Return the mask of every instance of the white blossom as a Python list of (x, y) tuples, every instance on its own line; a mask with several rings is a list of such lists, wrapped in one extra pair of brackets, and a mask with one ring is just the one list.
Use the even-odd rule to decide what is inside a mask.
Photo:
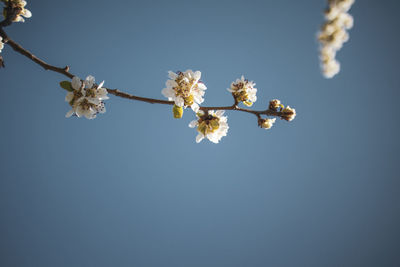
[(318, 37), (321, 45), (320, 48), (320, 52), (321, 68), (323, 73), (326, 78), (331, 78), (337, 74), (340, 70), (340, 63), (335, 59), (336, 55), (336, 52), (342, 48), (343, 44), (349, 40), (349, 34), (346, 32), (353, 27), (353, 17), (347, 13), (354, 1), (355, 0), (328, 0), (328, 7), (325, 13), (325, 17), (326, 21), (319, 32)]
[(19, 10), (18, 14), (16, 16), (13, 20), (13, 22), (23, 22), (25, 21), (23, 17), (28, 18), (32, 17), (32, 13), (28, 9), (24, 9), (27, 4), (27, 2), (23, 0), (7, 0), (9, 1), (5, 1), (6, 5), (10, 6), (15, 9), (16, 8), (20, 9)]
[(253, 87), (256, 85), (253, 81), (247, 81), (242, 74), (241, 79), (237, 79), (236, 81), (231, 83), (231, 87), (227, 89), (228, 91), (232, 93), (235, 98), (237, 102), (242, 102), (247, 106), (252, 106), (252, 105), (257, 99), (257, 95), (256, 97), (257, 89)]
[(227, 123), (227, 117), (223, 116), (224, 112), (223, 110), (219, 110), (215, 112), (212, 110), (208, 111), (208, 113), (204, 113), (201, 109), (196, 115), (198, 119), (194, 120), (189, 123), (189, 128), (193, 128), (197, 127), (198, 134), (196, 137), (196, 143), (200, 142), (205, 138), (209, 139), (212, 143), (218, 143), (222, 137), (227, 135), (229, 127)]
[(201, 76), (201, 72), (197, 71), (193, 72), (193, 71), (189, 69), (184, 72), (176, 72), (169, 71), (169, 79), (166, 83), (166, 88), (162, 89), (162, 94), (171, 101), (174, 101), (176, 106), (182, 107), (186, 107), (190, 106), (196, 113), (199, 109), (199, 105), (204, 101), (203, 97), (207, 88), (200, 80)]
[(259, 125), (263, 128), (266, 129), (270, 129), (272, 127), (276, 120), (276, 118), (272, 118), (274, 119), (263, 119), (261, 120)]
[(104, 113), (106, 110), (103, 101), (109, 99), (107, 95), (108, 91), (104, 88), (102, 88), (104, 81), (97, 85), (95, 83), (95, 78), (90, 75), (84, 80), (86, 81), (81, 81), (79, 77), (73, 77), (71, 84), (73, 91), (66, 94), (65, 101), (71, 105), (72, 109), (68, 112), (67, 111), (66, 117), (70, 117), (75, 114), (78, 118), (83, 116), (89, 119), (94, 119), (98, 113)]

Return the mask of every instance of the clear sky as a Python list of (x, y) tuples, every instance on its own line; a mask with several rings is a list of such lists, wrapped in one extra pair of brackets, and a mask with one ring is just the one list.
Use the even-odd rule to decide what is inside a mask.
[(319, 69), (316, 33), (323, 20), (324, 0), (292, 1), (238, 1), (122, 1), (89, 0), (81, 1), (42, 0), (27, 2), (34, 17), (5, 29), (11, 38), (51, 64), (71, 67), (71, 72), (83, 78), (90, 74), (110, 88), (117, 88), (138, 95), (161, 99), (168, 70), (200, 70), (207, 88), (204, 105), (231, 105), (232, 98), (226, 90), (233, 80), (243, 75), (257, 83), (258, 95), (254, 109), (264, 109), (269, 100), (276, 98), (296, 109), (298, 115), (292, 123), (278, 120), (271, 130), (259, 129), (254, 115), (228, 111), (229, 133), (216, 145), (207, 140), (195, 144), (196, 131), (186, 126), (195, 116), (188, 109), (181, 120), (172, 119), (171, 107), (130, 101), (112, 96), (106, 103), (107, 112), (94, 120), (64, 117), (70, 108), (64, 100), (66, 93), (57, 84), (66, 78), (56, 73), (48, 72), (6, 46), (2, 53), (7, 68), (0, 70), (0, 138), (0, 266), (217, 266), (275, 266), (333, 267), (340, 266), (400, 267), (399, 110), (399, 37), (398, 1), (357, 0), (350, 12), (356, 21), (349, 40), (337, 54), (342, 66), (341, 72), (331, 80), (324, 79)]

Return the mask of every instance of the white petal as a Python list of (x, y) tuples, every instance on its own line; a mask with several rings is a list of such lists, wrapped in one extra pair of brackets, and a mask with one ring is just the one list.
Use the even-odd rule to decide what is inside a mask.
[(29, 18), (32, 17), (32, 13), (27, 9), (24, 9), (22, 13), (21, 13), (25, 18)]
[(190, 122), (188, 126), (191, 128), (196, 128), (194, 127), (198, 126), (198, 121), (196, 120), (194, 120)]
[(207, 88), (204, 83), (200, 82), (197, 84), (199, 89), (202, 90), (206, 90)]
[(171, 88), (164, 88), (161, 92), (162, 94), (170, 100), (175, 97), (175, 93), (173, 89)]
[(82, 84), (80, 78), (76, 76), (75, 75), (72, 79), (71, 84), (73, 89), (78, 90), (79, 90)]
[(98, 88), (102, 88), (103, 84), (104, 86), (104, 81), (102, 81), (98, 86)]
[(219, 141), (219, 140), (218, 136), (214, 133), (212, 134), (208, 134), (207, 137), (210, 141), (214, 143), (218, 143)]
[(74, 94), (72, 92), (68, 92), (65, 98), (66, 103), (67, 102), (70, 102), (73, 98)]
[(177, 87), (179, 85), (173, 80), (167, 80), (166, 82), (166, 86), (169, 88)]
[(74, 113), (73, 109), (72, 109), (66, 113), (65, 117), (67, 118), (71, 117)]
[(203, 103), (204, 101), (204, 100), (200, 95), (196, 94), (193, 95), (194, 99), (194, 103), (195, 102), (199, 104)]
[(101, 102), (102, 101), (97, 98), (87, 98), (88, 102), (93, 103), (91, 104), (99, 105)]
[(75, 114), (80, 118), (85, 112), (82, 108), (81, 106), (77, 106), (76, 111), (75, 109)]
[(178, 96), (175, 100), (175, 104), (180, 107), (184, 106), (184, 99), (183, 98), (179, 96), (179, 98)]
[(196, 71), (195, 73), (194, 71), (193, 77), (196, 81), (200, 80), (201, 76), (201, 72), (200, 71)]
[(190, 69), (189, 69), (185, 71), (184, 74), (184, 75), (190, 79), (193, 78), (194, 74), (192, 70)]
[(196, 143), (197, 143), (201, 142), (204, 138), (204, 135), (201, 133), (199, 133), (196, 137)]
[(169, 71), (168, 72), (169, 79), (170, 78), (173, 80), (175, 80), (178, 76), (175, 72)]
[(88, 88), (92, 88), (94, 84), (95, 80), (95, 78), (91, 75), (90, 75), (86, 77), (85, 82), (85, 87)]
[(223, 113), (224, 115), (224, 110), (219, 110), (215, 112), (215, 115), (219, 117), (222, 117)]
[(226, 116), (222, 116), (219, 118), (221, 123), (226, 123), (227, 121), (227, 117)]
[(14, 20), (14, 22), (24, 22), (25, 21), (21, 16), (17, 16)]
[(194, 103), (191, 105), (191, 109), (196, 113), (198, 112), (200, 107), (199, 106), (197, 103)]

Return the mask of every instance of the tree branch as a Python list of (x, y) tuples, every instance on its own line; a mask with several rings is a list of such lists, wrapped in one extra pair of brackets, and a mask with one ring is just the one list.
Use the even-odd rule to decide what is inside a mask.
[[(11, 24), (0, 22), (0, 35), (3, 39), (3, 42), (7, 44), (13, 48), (16, 52), (23, 55), (42, 67), (46, 70), (48, 70), (59, 73), (71, 79), (76, 76), (69, 71), (69, 66), (62, 68), (51, 65), (34, 55), (29, 51), (24, 48), (19, 44), (10, 38), (8, 36), (2, 28), (3, 26), (7, 26)], [(254, 114), (260, 119), (262, 115), (282, 117), (284, 114), (281, 112), (268, 109), (259, 111), (242, 108), (238, 107), (238, 102), (234, 97), (235, 101), (232, 106), (200, 107), (200, 110), (206, 111), (211, 110), (228, 110), (239, 111)], [(153, 104), (157, 104), (174, 105), (174, 101), (169, 101), (157, 99), (136, 96), (128, 93), (123, 92), (117, 89), (110, 89), (106, 88), (109, 93), (115, 96), (127, 99), (145, 102)]]

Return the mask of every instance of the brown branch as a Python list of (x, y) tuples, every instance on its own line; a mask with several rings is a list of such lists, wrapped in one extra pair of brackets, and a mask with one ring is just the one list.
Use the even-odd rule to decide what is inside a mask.
[(154, 104), (162, 104), (173, 105), (174, 103), (174, 101), (170, 101), (155, 99), (143, 97), (141, 97), (122, 92), (117, 89), (110, 89), (106, 88), (108, 93), (109, 93), (116, 96), (128, 99), (140, 101), (149, 103)]
[(0, 29), (0, 34), (3, 38), (4, 43), (8, 44), (10, 46), (17, 52), (25, 56), (36, 63), (41, 66), (46, 70), (50, 70), (64, 75), (71, 79), (75, 76), (69, 72), (69, 67), (67, 66), (63, 68), (56, 67), (48, 64), (34, 55), (29, 51), (25, 49), (20, 45), (7, 36), (3, 29)]
[[(7, 36), (2, 27), (0, 23), (0, 34), (3, 38), (3, 42), (7, 44), (13, 48), (17, 52), (25, 56), (34, 62), (42, 67), (46, 70), (48, 70), (59, 73), (71, 79), (75, 76), (69, 71), (69, 67), (67, 66), (63, 68), (57, 67), (49, 64), (37, 57)], [(234, 97), (235, 101), (232, 106), (199, 107), (202, 111), (215, 110), (228, 110), (239, 111), (254, 114), (260, 119), (262, 115), (282, 117), (283, 113), (279, 111), (270, 110), (270, 109), (258, 111), (238, 107), (238, 102)], [(115, 96), (127, 99), (145, 102), (153, 104), (158, 104), (173, 105), (174, 101), (161, 100), (157, 99), (136, 96), (131, 94), (120, 91), (117, 89), (110, 89), (106, 88), (109, 93)]]

